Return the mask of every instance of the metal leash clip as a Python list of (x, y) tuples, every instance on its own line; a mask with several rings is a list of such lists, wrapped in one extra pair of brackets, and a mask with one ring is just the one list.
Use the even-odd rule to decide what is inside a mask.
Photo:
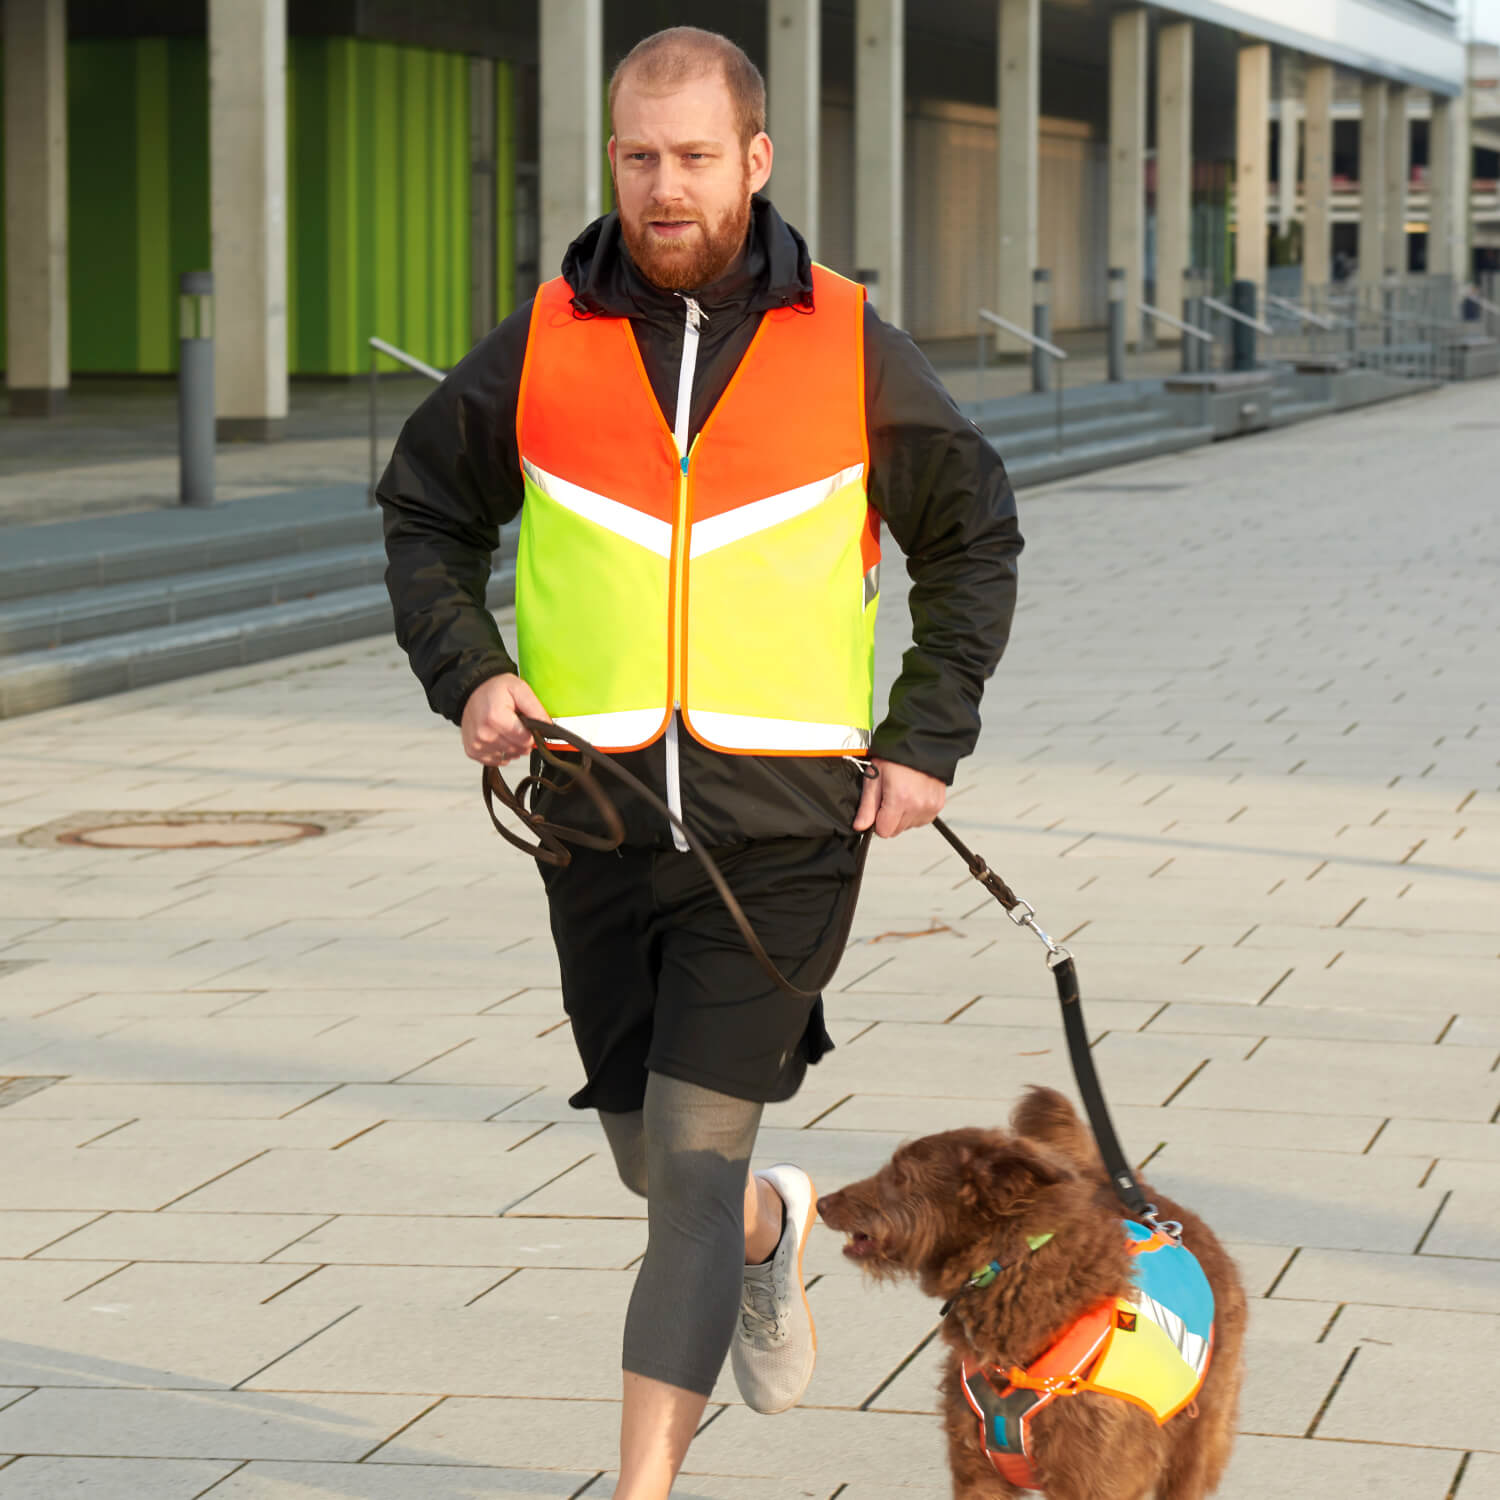
[(1015, 925), (1030, 928), (1048, 950), (1048, 966), (1052, 967), (1072, 957), (1067, 949), (1053, 940), (1050, 936), (1035, 920), (1035, 911), (1028, 901), (1018, 898), (1015, 905), (1007, 910), (1007, 915)]

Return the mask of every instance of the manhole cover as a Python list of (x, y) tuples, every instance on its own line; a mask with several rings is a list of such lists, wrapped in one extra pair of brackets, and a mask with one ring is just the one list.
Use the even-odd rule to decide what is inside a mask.
[(344, 810), (201, 811), (159, 810), (101, 810), (77, 812), (18, 834), (16, 843), (33, 848), (89, 848), (134, 851), (272, 847), (346, 830), (369, 814)]
[(159, 821), (103, 825), (72, 830), (59, 836), (58, 842), (105, 848), (138, 849), (210, 848), (281, 843), (323, 834), (324, 830), (319, 824), (266, 819), (220, 820), (193, 820), (163, 819)]

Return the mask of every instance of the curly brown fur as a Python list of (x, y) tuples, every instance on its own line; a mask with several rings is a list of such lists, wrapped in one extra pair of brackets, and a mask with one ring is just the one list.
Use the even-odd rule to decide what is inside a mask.
[[(1119, 1208), (1089, 1131), (1063, 1094), (1035, 1087), (1017, 1104), (1008, 1130), (964, 1128), (903, 1144), (882, 1170), (818, 1201), (824, 1223), (850, 1237), (844, 1251), (874, 1278), (913, 1278), (928, 1296), (958, 1299), (941, 1332), (950, 1350), (940, 1388), (956, 1500), (994, 1500), (1023, 1493), (1002, 1480), (985, 1455), (975, 1419), (960, 1388), (960, 1365), (966, 1356), (1002, 1366), (1031, 1364), (1078, 1317), (1107, 1298), (1125, 1295), (1132, 1285)], [(1246, 1302), (1235, 1265), (1203, 1220), (1147, 1188), (1164, 1217), (1177, 1219), (1215, 1294), (1215, 1351), (1193, 1416), (1183, 1412), (1161, 1427), (1148, 1413), (1118, 1398), (1086, 1393), (1055, 1400), (1036, 1416), (1032, 1434), (1038, 1476), (1048, 1500), (1141, 1500), (1155, 1489), (1156, 1500), (1200, 1500), (1217, 1488), (1232, 1446), (1242, 1372)], [(988, 1288), (964, 1288), (971, 1274), (993, 1258), (1004, 1268)], [(1046, 1234), (1054, 1237), (1033, 1253), (1026, 1237)]]

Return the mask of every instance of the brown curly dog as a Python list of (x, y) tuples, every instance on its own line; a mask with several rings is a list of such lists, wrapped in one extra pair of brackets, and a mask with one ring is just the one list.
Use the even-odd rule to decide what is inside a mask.
[[(969, 1128), (937, 1134), (903, 1145), (876, 1175), (819, 1199), (823, 1222), (849, 1237), (844, 1252), (875, 1278), (912, 1277), (930, 1297), (956, 1300), (941, 1329), (949, 1350), (940, 1386), (956, 1500), (995, 1500), (1024, 1492), (997, 1472), (984, 1448), (983, 1431), (963, 1387), (963, 1361), (1026, 1369), (1083, 1314), (1134, 1289), (1119, 1207), (1089, 1131), (1063, 1094), (1033, 1087), (1013, 1111), (1010, 1130)], [(1163, 1217), (1177, 1220), (1212, 1289), (1215, 1301), (1214, 1343), (1206, 1377), (1195, 1403), (1160, 1426), (1152, 1413), (1118, 1396), (1087, 1391), (1055, 1398), (1037, 1409), (1028, 1439), (1036, 1486), (1051, 1500), (1145, 1500), (1198, 1500), (1216, 1490), (1231, 1451), (1242, 1373), (1247, 1301), (1234, 1263), (1202, 1219), (1147, 1188)], [(994, 1259), (1001, 1267), (988, 1284), (972, 1284), (976, 1272)]]

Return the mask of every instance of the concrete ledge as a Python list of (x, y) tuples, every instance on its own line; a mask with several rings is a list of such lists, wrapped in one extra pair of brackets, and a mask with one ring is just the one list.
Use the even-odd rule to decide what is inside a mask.
[(1175, 419), (1183, 425), (1211, 428), (1216, 440), (1269, 428), (1271, 421), (1274, 374), (1269, 369), (1237, 372), (1206, 372), (1202, 374), (1172, 376), (1164, 382), (1164, 400)]
[(1500, 374), (1500, 340), (1479, 336), (1466, 336), (1455, 343), (1450, 350), (1449, 377), (1454, 380), (1466, 380)]
[(222, 417), (216, 421), (216, 437), (218, 442), (250, 442), (267, 443), (279, 440), (283, 436), (286, 424), (284, 418), (250, 418)]

